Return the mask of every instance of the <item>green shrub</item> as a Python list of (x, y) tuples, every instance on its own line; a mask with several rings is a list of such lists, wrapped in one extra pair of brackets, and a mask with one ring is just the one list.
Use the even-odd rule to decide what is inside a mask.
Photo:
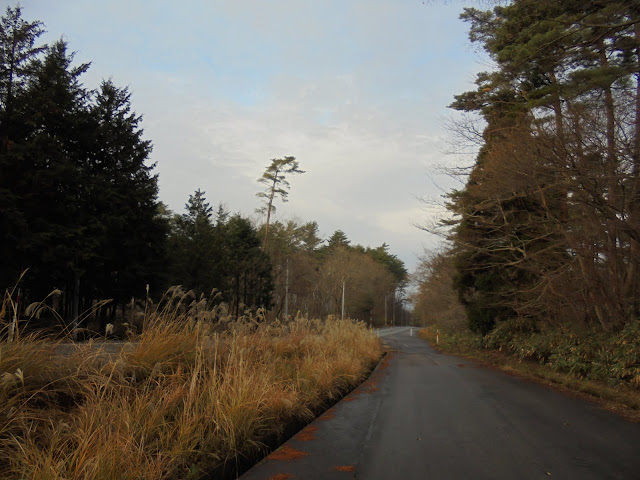
[(513, 355), (523, 360), (533, 360), (560, 373), (566, 373), (576, 377), (605, 382), (611, 385), (626, 383), (636, 388), (640, 387), (640, 323), (633, 323), (618, 332), (606, 332), (591, 330), (572, 330), (568, 328), (549, 328), (539, 331), (528, 319), (513, 319), (498, 324), (483, 340), (483, 348), (499, 350)]

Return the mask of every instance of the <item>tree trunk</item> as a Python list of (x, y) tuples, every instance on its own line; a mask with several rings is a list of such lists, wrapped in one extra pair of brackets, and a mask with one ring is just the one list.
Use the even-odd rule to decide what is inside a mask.
[(265, 232), (262, 249), (264, 252), (266, 249), (267, 241), (270, 222), (271, 211), (272, 209), (278, 177), (278, 171), (276, 171), (271, 189), (271, 191), (267, 208), (267, 218), (265, 228)]
[[(640, 229), (640, 194), (639, 190), (640, 184), (640, 72), (635, 72), (636, 87), (635, 110), (635, 126), (632, 157), (633, 161), (632, 175), (630, 180), (631, 184), (631, 193), (628, 200), (629, 212), (629, 225), (632, 230)], [(632, 309), (633, 315), (637, 318), (640, 314), (640, 245), (635, 235), (630, 235), (630, 251), (629, 262), (625, 287), (625, 296), (632, 298)], [(636, 23), (634, 26), (635, 39), (637, 44), (636, 51), (637, 64), (640, 66), (640, 23)], [(637, 12), (633, 13), (640, 13), (640, 8), (637, 8)]]
[(563, 165), (560, 166), (562, 173), (560, 192), (559, 219), (561, 223), (565, 223), (568, 219), (568, 206), (567, 202), (568, 196), (568, 186), (570, 179), (566, 177), (568, 155), (567, 148), (567, 142), (564, 127), (564, 117), (562, 109), (562, 103), (559, 89), (560, 87), (557, 81), (555, 70), (550, 70), (549, 75), (552, 84), (555, 88), (555, 93), (553, 96), (553, 102), (552, 106), (554, 111), (556, 134), (561, 152), (564, 160)]
[[(623, 207), (619, 205), (618, 186), (618, 160), (616, 150), (615, 125), (615, 107), (611, 85), (604, 87), (606, 127), (606, 147), (605, 170), (608, 178), (606, 179), (608, 208), (606, 231), (607, 245), (607, 267), (609, 274), (608, 280), (611, 296), (610, 301), (612, 308), (612, 313), (618, 318), (610, 319), (615, 323), (624, 322), (624, 303), (621, 273), (621, 254), (619, 244), (619, 231), (617, 224), (619, 213), (624, 213)], [(600, 37), (597, 42), (600, 63), (603, 68), (609, 67), (604, 38)]]

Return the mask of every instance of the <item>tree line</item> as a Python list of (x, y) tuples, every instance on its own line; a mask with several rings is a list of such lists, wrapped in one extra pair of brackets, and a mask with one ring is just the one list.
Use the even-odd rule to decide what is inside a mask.
[[(347, 305), (351, 315), (368, 320), (382, 312), (381, 299), (393, 292), (400, 299), (406, 279), (404, 265), (383, 246), (376, 249), (349, 246), (345, 236), (340, 247), (322, 245), (315, 222), (303, 224), (294, 221), (269, 223), (275, 197), (287, 200), (285, 173), (302, 173), (293, 157), (286, 157), (268, 167), (260, 181), (272, 189), (258, 195), (265, 201), (266, 224), (261, 226), (241, 214), (232, 214), (220, 205), (215, 212), (200, 188), (189, 197), (183, 214), (173, 213), (158, 200), (158, 177), (148, 160), (153, 144), (143, 136), (142, 117), (131, 110), (131, 92), (106, 79), (95, 91), (83, 86), (82, 79), (90, 64), (76, 65), (66, 42), (59, 40), (50, 45), (37, 43), (44, 30), (43, 22), (23, 20), (20, 7), (8, 7), (0, 20), (0, 252), (0, 287), (23, 305), (45, 298), (54, 288), (62, 292), (55, 309), (65, 320), (76, 318), (101, 299), (112, 299), (111, 307), (102, 312), (101, 328), (115, 316), (117, 305), (124, 306), (132, 297), (143, 298), (151, 292), (156, 298), (170, 285), (180, 285), (197, 297), (204, 295), (225, 303), (232, 314), (241, 316), (246, 308), (273, 309), (272, 315), (282, 315), (286, 288), (290, 293), (289, 311), (317, 315), (338, 313), (334, 289), (345, 280)], [(376, 287), (366, 285), (365, 270)], [(290, 274), (288, 284), (283, 279), (286, 271)], [(344, 270), (347, 265), (362, 272)], [(337, 260), (338, 250), (344, 258)]]
[(153, 166), (145, 164), (152, 147), (150, 141), (143, 139), (139, 116), (131, 111), (130, 94), (126, 88), (118, 88), (111, 80), (103, 81), (98, 90), (89, 90), (82, 85), (81, 76), (89, 69), (89, 64), (74, 65), (72, 56), (63, 40), (47, 45), (36, 45), (43, 30), (43, 23), (24, 21), (19, 7), (8, 7), (0, 25), (0, 218), (2, 262), (0, 284), (8, 288), (26, 271), (21, 283), (22, 297), (31, 300), (45, 297), (54, 287), (65, 292), (63, 309), (64, 316), (78, 316), (82, 298), (113, 298), (119, 300), (144, 290), (146, 283), (156, 284), (155, 275), (162, 263), (162, 240), (167, 228), (158, 215), (157, 178), (152, 172)]
[(270, 226), (270, 238), (267, 249), (274, 266), (274, 310), (278, 315), (286, 309), (287, 291), (289, 300), (288, 311), (308, 314), (313, 317), (342, 314), (342, 299), (344, 293), (345, 315), (375, 325), (398, 323), (408, 314), (405, 302), (405, 290), (408, 279), (408, 273), (403, 262), (390, 252), (387, 243), (375, 248), (352, 245), (346, 234), (341, 229), (333, 233), (324, 244), (318, 234), (319, 227), (316, 222), (301, 223), (294, 220), (276, 222)]
[(425, 261), (420, 294), (424, 301), (438, 285), (437, 276), (449, 276), (472, 329), (485, 334), (506, 321), (518, 320), (521, 324), (574, 325), (614, 331), (638, 320), (640, 310), (640, 5), (635, 1), (569, 0), (565, 1), (516, 0), (488, 11), (466, 8), (461, 17), (470, 24), (470, 39), (491, 55), (495, 69), (477, 75), (476, 89), (456, 96), (451, 108), (479, 115), (485, 128), (459, 123), (457, 132), (466, 139), (475, 139), (480, 149), (463, 189), (450, 192), (447, 203), (453, 218), (442, 223), (448, 229), (449, 249)]
[(345, 233), (339, 230), (333, 233), (326, 241), (322, 239), (317, 222), (303, 222), (296, 219), (270, 222), (266, 249), (262, 249), (267, 227), (266, 223), (255, 229), (249, 220), (236, 214), (232, 216), (220, 205), (215, 213), (205, 197), (205, 192), (198, 190), (188, 201), (186, 214), (171, 216), (169, 242), (172, 260), (169, 260), (171, 283), (189, 286), (197, 296), (215, 291), (221, 293), (221, 300), (228, 304), (233, 315), (241, 315), (243, 308), (265, 307), (269, 318), (281, 318), (301, 314), (316, 318), (332, 315), (341, 316), (343, 291), (346, 316), (380, 326), (385, 320), (389, 323), (407, 313), (404, 297), (408, 274), (403, 262), (390, 252), (387, 244), (375, 248), (352, 245)]

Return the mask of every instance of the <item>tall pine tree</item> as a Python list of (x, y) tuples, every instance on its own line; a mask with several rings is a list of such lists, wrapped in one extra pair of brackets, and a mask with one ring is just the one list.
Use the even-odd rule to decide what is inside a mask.
[(142, 138), (141, 119), (131, 111), (130, 95), (126, 89), (119, 89), (110, 81), (103, 82), (98, 92), (89, 92), (80, 81), (90, 64), (75, 65), (65, 42), (61, 40), (50, 46), (36, 47), (37, 39), (42, 31), (42, 24), (22, 20), (20, 8), (8, 9), (0, 21), (0, 227), (0, 248), (4, 260), (0, 269), (0, 287), (11, 287), (24, 270), (29, 270), (21, 285), (28, 301), (40, 300), (54, 288), (63, 290), (65, 297), (63, 316), (71, 318), (94, 299), (108, 297), (121, 301), (134, 295), (142, 295), (146, 284), (154, 284), (161, 275), (166, 228), (157, 203), (157, 177), (152, 173), (153, 165), (146, 165), (151, 149), (150, 142)]

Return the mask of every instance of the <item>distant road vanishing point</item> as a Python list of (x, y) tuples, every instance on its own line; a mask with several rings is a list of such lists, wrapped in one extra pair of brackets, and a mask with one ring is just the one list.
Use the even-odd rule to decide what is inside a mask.
[(240, 478), (244, 480), (325, 479), (401, 480), (414, 479), (510, 479), (561, 479), (565, 480), (640, 479), (640, 424), (631, 423), (592, 404), (459, 358), (438, 353), (416, 335), (417, 328), (395, 327), (379, 331), (391, 351), (366, 382)]

